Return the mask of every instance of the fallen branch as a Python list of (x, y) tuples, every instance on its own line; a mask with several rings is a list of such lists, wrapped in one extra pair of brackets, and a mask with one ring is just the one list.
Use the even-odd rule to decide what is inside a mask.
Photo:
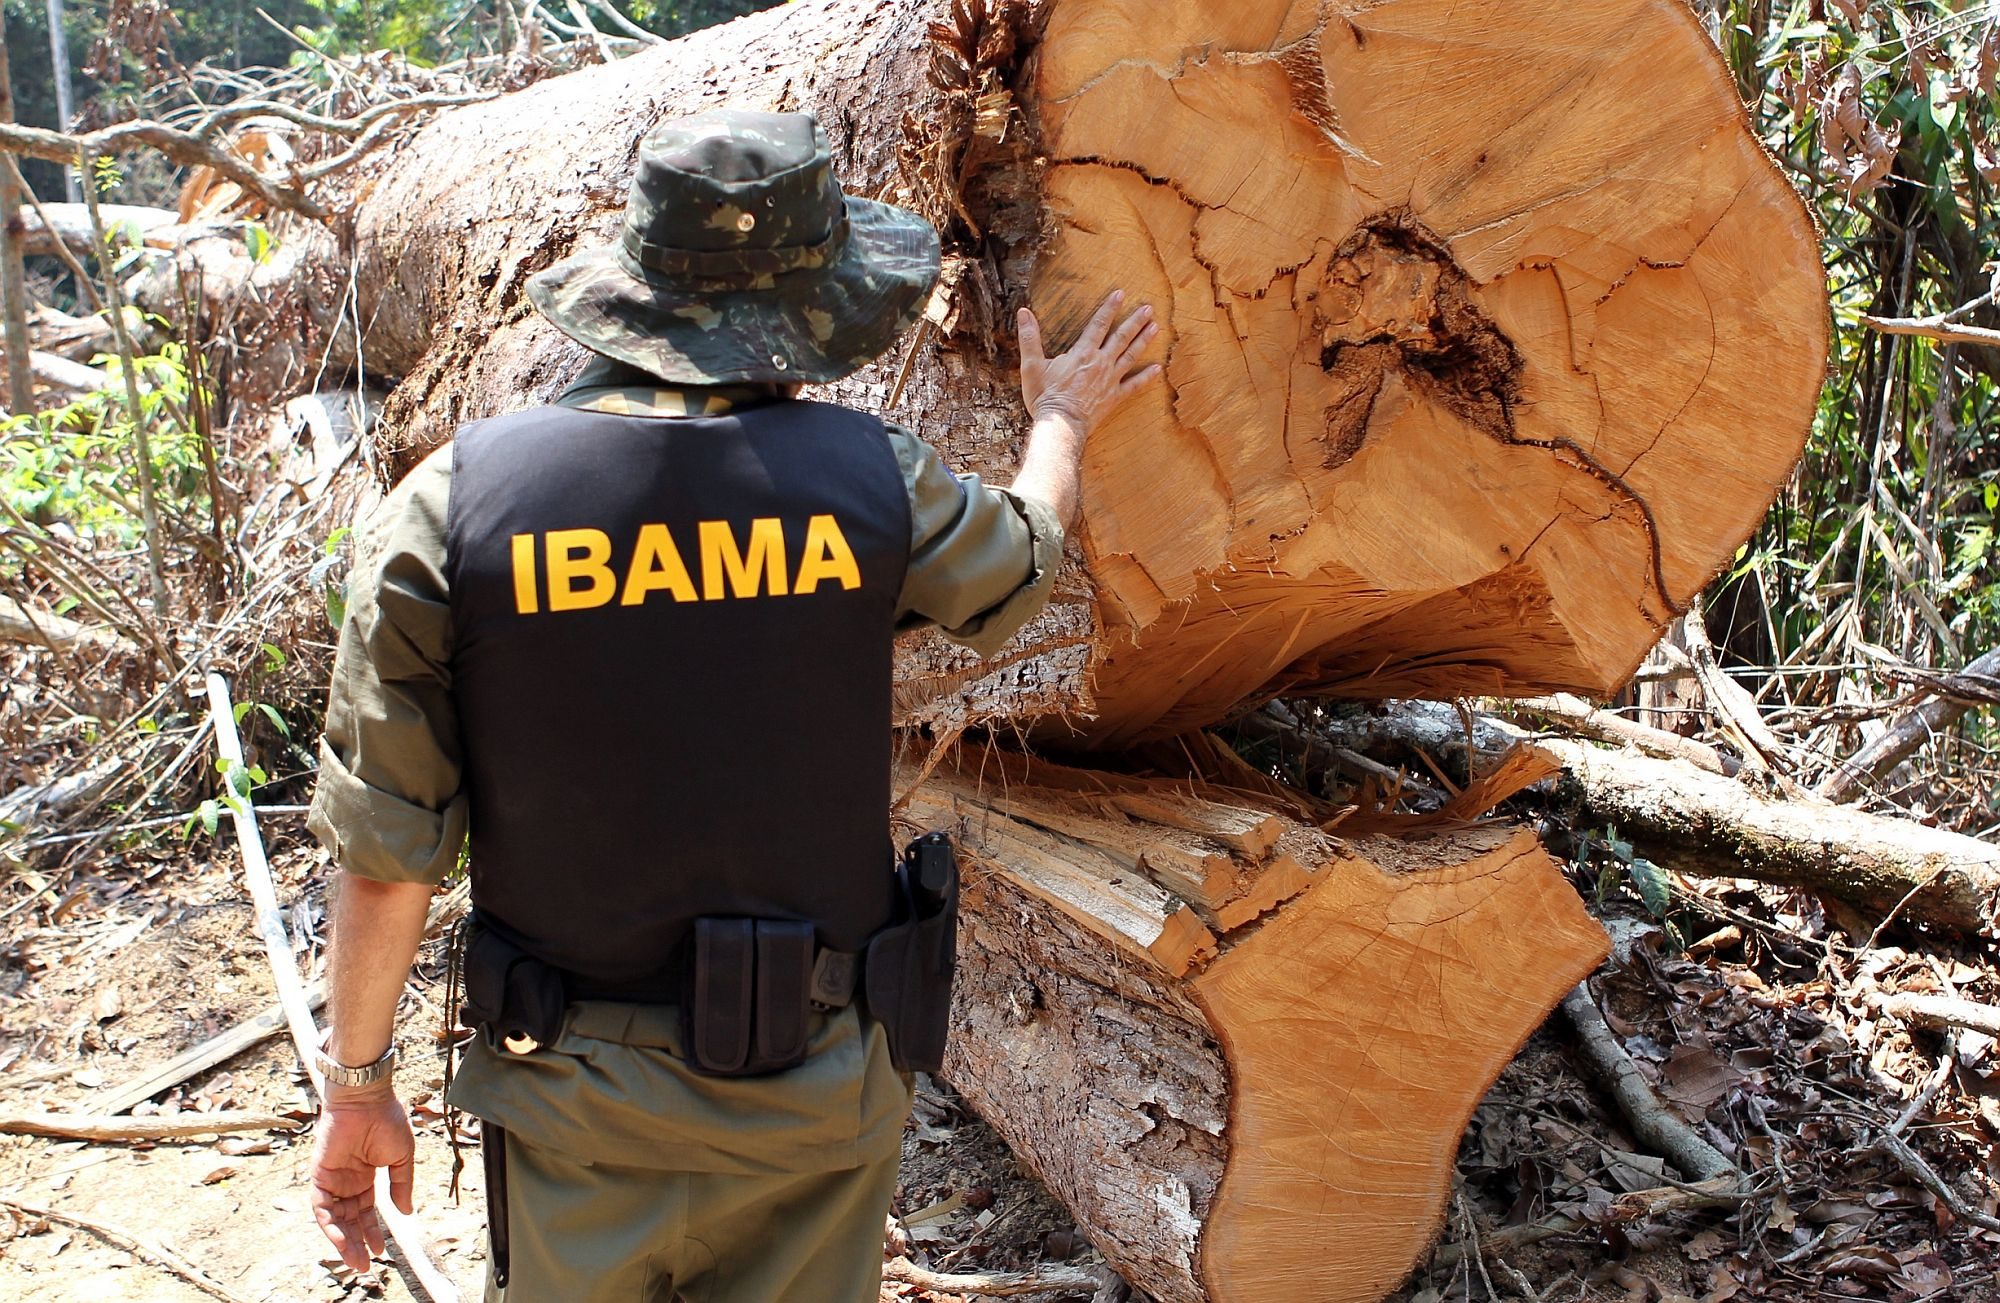
[(188, 167), (208, 167), (236, 182), (268, 205), (318, 219), (330, 218), (333, 212), (302, 193), (276, 183), (255, 170), (234, 153), (189, 133), (157, 122), (139, 121), (122, 123), (79, 135), (30, 126), (0, 124), (0, 151), (72, 166), (81, 153), (94, 157), (128, 153), (149, 147), (176, 164)]
[(1694, 671), (1707, 702), (1726, 731), (1735, 737), (1745, 756), (1759, 760), (1765, 767), (1782, 776), (1792, 767), (1782, 744), (1763, 719), (1753, 696), (1722, 672), (1698, 602), (1682, 617), (1683, 629)]
[(34, 1135), (91, 1141), (151, 1141), (244, 1131), (297, 1129), (302, 1123), (293, 1118), (277, 1114), (242, 1111), (219, 1111), (143, 1117), (47, 1113), (0, 1115), (0, 1133)]
[(1567, 730), (1595, 740), (1630, 745), (1647, 754), (1666, 759), (1678, 759), (1715, 774), (1728, 775), (1741, 765), (1723, 756), (1718, 750), (1694, 739), (1652, 727), (1594, 707), (1582, 699), (1567, 693), (1513, 702), (1506, 707), (1509, 712), (1541, 716), (1561, 721)]
[[(83, 254), (92, 253), (94, 243), (86, 205), (79, 203), (43, 203), (24, 215), (23, 252), (30, 256), (55, 256), (64, 248)], [(133, 229), (138, 231), (142, 242), (153, 230), (178, 224), (180, 215), (172, 209), (133, 205), (104, 204), (100, 206), (106, 225), (114, 229)]]
[(1949, 1209), (1957, 1219), (2000, 1234), (2000, 1218), (1969, 1206), (1918, 1153), (1893, 1131), (1885, 1130), (1878, 1136), (1877, 1147), (1891, 1157), (1913, 1178)]
[[(0, 124), (0, 151), (73, 166), (81, 154), (89, 157), (117, 155), (148, 147), (183, 167), (207, 167), (235, 182), (269, 206), (318, 219), (331, 218), (333, 212), (302, 191), (259, 172), (229, 148), (217, 145), (207, 134), (243, 116), (278, 116), (336, 135), (356, 137), (373, 145), (383, 138), (386, 127), (397, 118), (416, 112), (492, 98), (491, 94), (468, 95), (423, 95), (381, 103), (350, 119), (332, 119), (264, 101), (228, 106), (212, 113), (192, 132), (148, 120), (119, 123), (80, 135), (15, 124)], [(323, 176), (336, 169), (324, 164), (307, 171), (305, 180)], [(343, 166), (359, 156), (359, 150), (348, 150), (339, 160)]]
[(0, 1196), (0, 1206), (26, 1216), (64, 1223), (95, 1234), (165, 1269), (206, 1293), (229, 1303), (251, 1303), (173, 1252), (115, 1225), (70, 1213), (27, 1203), (10, 1197)]
[(1902, 1020), (1933, 1027), (1965, 1028), (2000, 1038), (2000, 1008), (1954, 997), (1916, 994), (1895, 993), (1875, 996), (1869, 1002), (1881, 1011)]
[(1569, 776), (1557, 799), (1571, 801), (1591, 823), (1615, 825), (1640, 854), (1667, 869), (1693, 876), (1750, 878), (1823, 892), (1884, 915), (1899, 906), (1912, 922), (1967, 935), (1994, 937), (2000, 914), (2000, 847), (1949, 831), (1846, 807), (1768, 798), (1742, 782), (1672, 762), (1569, 738), (1535, 735), (1490, 716), (1478, 717), (1470, 757), (1465, 729), (1454, 710), (1430, 703), (1406, 702), (1380, 716), (1330, 719), (1321, 726), (1325, 742), (1381, 753), (1386, 743), (1481, 766), (1518, 741), (1530, 741), (1562, 762)]
[(943, 1274), (918, 1267), (906, 1258), (896, 1257), (883, 1264), (884, 1280), (911, 1285), (936, 1293), (1005, 1297), (1065, 1291), (1096, 1291), (1106, 1282), (1099, 1272), (1081, 1268), (1044, 1265), (1025, 1272), (966, 1274)]
[(101, 652), (123, 656), (137, 656), (139, 652), (137, 645), (111, 631), (83, 625), (39, 606), (31, 606), (12, 597), (0, 595), (0, 640), (41, 646), (65, 655), (81, 651)]
[[(1817, 786), (1816, 794), (1830, 801), (1845, 802), (1894, 768), (1935, 737), (1950, 730), (1973, 708), (1970, 701), (1941, 693), (1895, 716), (1883, 732), (1842, 763)], [(1973, 660), (1955, 674), (1923, 679), (1920, 685), (1924, 690), (1938, 692), (1935, 683), (1966, 680), (1968, 687), (1978, 686), (1976, 681), (2000, 674), (2000, 649), (1994, 649)]]
[[(1631, 1222), (1667, 1214), (1740, 1205), (1753, 1195), (1733, 1176), (1727, 1175), (1708, 1182), (1683, 1186), (1665, 1186), (1623, 1194), (1614, 1200), (1608, 1212), (1592, 1218), (1560, 1211), (1531, 1222), (1501, 1227), (1483, 1238), (1480, 1247), (1483, 1254), (1493, 1259), (1557, 1236), (1580, 1233), (1594, 1233), (1602, 1225)], [(1431, 1259), (1433, 1270), (1455, 1269), (1465, 1253), (1462, 1244), (1441, 1244)]]
[(50, 388), (77, 394), (87, 394), (109, 389), (116, 383), (110, 372), (48, 352), (31, 351), (29, 355), (29, 370), (34, 380)]
[(1587, 984), (1579, 984), (1563, 999), (1561, 1007), (1576, 1028), (1586, 1060), (1602, 1080), (1641, 1142), (1671, 1161), (1694, 1181), (1703, 1182), (1729, 1177), (1740, 1184), (1742, 1176), (1734, 1164), (1677, 1117), (1659, 1099), (1609, 1027), (1589, 993)]
[(1887, 318), (1863, 313), (1859, 320), (1866, 326), (1883, 334), (1921, 337), (1944, 342), (1958, 342), (2000, 346), (2000, 330), (1960, 324), (1946, 320), (1949, 314), (1924, 318)]
[[(140, 1078), (100, 1093), (89, 1102), (110, 1115), (123, 1113), (141, 1102), (170, 1089), (264, 1041), (286, 1027), (283, 1005), (273, 1005), (250, 1019), (236, 1025), (195, 1046)], [(307, 991), (307, 1008), (316, 1011), (324, 1004), (326, 995), (323, 983), (316, 983)]]
[[(325, 1085), (315, 1058), (320, 1034), (293, 959), (289, 934), (276, 897), (275, 885), (247, 793), (228, 803), (259, 932), (264, 943), (286, 1021), (315, 1093), (323, 1098)], [(378, 1193), (377, 1210), (415, 1277), (437, 1303), (456, 1303), (456, 1288), (430, 1260), (415, 1222)], [(242, 769), (244, 758), (234, 721), (228, 686), (220, 674), (210, 671), (205, 680), (219, 756), (230, 762), (226, 782)]]

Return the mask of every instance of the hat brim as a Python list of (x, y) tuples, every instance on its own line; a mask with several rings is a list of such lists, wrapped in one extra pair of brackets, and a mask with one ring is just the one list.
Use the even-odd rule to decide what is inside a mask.
[(703, 385), (746, 382), (823, 383), (846, 377), (879, 357), (920, 314), (939, 273), (940, 251), (937, 233), (921, 217), (896, 207), (848, 196), (849, 233), (841, 256), (828, 266), (763, 277), (753, 284), (708, 285), (642, 271), (612, 247), (588, 249), (531, 278), (526, 289), (533, 305), (564, 333), (596, 352), (622, 360), (670, 382)]

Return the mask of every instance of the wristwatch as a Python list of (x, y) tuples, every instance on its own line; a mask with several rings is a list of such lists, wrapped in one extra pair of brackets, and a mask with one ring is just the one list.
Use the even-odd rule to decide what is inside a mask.
[(397, 1056), (397, 1048), (393, 1041), (379, 1058), (364, 1066), (352, 1067), (339, 1063), (327, 1054), (323, 1046), (316, 1051), (317, 1063), (327, 1084), (348, 1087), (359, 1087), (371, 1085), (386, 1079), (393, 1074)]

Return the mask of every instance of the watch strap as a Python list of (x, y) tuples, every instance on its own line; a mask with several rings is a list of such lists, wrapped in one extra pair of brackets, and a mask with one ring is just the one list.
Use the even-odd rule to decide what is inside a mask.
[(397, 1054), (397, 1047), (393, 1042), (378, 1059), (364, 1066), (353, 1067), (340, 1063), (329, 1056), (322, 1047), (315, 1052), (317, 1062), (326, 1083), (346, 1087), (359, 1087), (375, 1084), (393, 1075)]

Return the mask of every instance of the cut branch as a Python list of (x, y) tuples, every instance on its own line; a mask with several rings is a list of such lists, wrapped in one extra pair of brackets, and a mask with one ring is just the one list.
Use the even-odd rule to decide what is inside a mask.
[(151, 1141), (255, 1130), (295, 1130), (302, 1124), (298, 1119), (277, 1114), (237, 1111), (220, 1111), (142, 1117), (41, 1113), (0, 1115), (0, 1133), (36, 1135), (92, 1141)]

